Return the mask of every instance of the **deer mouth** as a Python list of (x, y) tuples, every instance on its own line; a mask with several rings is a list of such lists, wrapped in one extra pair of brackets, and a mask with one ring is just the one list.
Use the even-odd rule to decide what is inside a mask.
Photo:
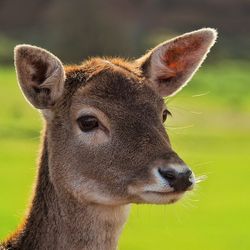
[(155, 194), (162, 195), (166, 196), (164, 195), (181, 195), (185, 193), (185, 191), (172, 191), (168, 192), (164, 191), (145, 191), (145, 193), (150, 193)]
[(186, 191), (152, 191), (148, 190), (141, 193), (140, 194), (140, 198), (144, 201), (142, 202), (153, 204), (169, 204), (174, 203), (181, 199), (183, 196), (185, 192)]

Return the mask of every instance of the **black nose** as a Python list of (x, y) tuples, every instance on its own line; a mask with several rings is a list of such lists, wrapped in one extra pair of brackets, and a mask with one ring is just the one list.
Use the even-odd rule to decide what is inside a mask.
[(175, 169), (169, 168), (160, 168), (159, 171), (160, 175), (164, 178), (175, 191), (186, 191), (193, 183), (191, 179), (192, 172), (191, 170), (187, 168), (187, 169), (181, 172), (176, 171)]

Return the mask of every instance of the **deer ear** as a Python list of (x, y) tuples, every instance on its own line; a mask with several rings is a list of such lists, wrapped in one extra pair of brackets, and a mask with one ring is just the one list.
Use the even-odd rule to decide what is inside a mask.
[(209, 28), (205, 28), (189, 33), (188, 33), (165, 42), (157, 46), (144, 56), (137, 60), (144, 74), (149, 80), (150, 85), (156, 92), (162, 96), (168, 96), (173, 95), (186, 85), (196, 71), (204, 60), (211, 47), (213, 46), (217, 37), (217, 33), (216, 30)]
[(65, 78), (65, 74), (63, 66), (60, 60), (55, 56), (49, 52), (45, 50), (38, 47), (27, 45), (19, 45), (15, 47), (14, 52), (15, 65), (18, 81), (21, 88), (25, 96), (30, 103), (35, 107), (39, 109), (48, 109), (52, 107), (56, 101), (61, 95), (63, 91)]

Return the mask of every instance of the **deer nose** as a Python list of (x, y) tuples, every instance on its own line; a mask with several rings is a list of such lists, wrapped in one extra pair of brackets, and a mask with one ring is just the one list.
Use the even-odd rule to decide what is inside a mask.
[(194, 177), (192, 171), (187, 167), (183, 167), (181, 170), (181, 171), (173, 169), (174, 168), (159, 168), (159, 170), (158, 170), (161, 176), (168, 182), (169, 186), (173, 188), (174, 190), (178, 192), (185, 191), (192, 188), (194, 184)]

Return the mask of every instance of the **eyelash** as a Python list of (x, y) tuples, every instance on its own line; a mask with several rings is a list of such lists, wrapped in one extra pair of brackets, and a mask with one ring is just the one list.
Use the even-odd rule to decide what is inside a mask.
[(168, 110), (166, 108), (163, 112), (162, 117), (163, 124), (164, 123), (169, 115), (172, 116), (171, 112)]

